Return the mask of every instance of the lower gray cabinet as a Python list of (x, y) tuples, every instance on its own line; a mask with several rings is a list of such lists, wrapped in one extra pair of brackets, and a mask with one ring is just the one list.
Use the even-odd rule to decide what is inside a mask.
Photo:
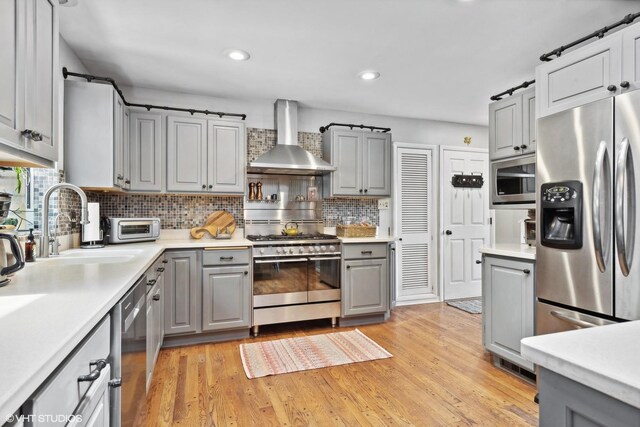
[(387, 244), (357, 245), (352, 245), (357, 251), (350, 250), (348, 245), (345, 245), (345, 257), (354, 257), (354, 259), (345, 259), (343, 273), (342, 312), (343, 317), (385, 313), (389, 307)]
[(534, 364), (521, 356), (520, 340), (534, 334), (534, 311), (535, 305), (534, 294), (534, 286), (535, 264), (529, 261), (488, 256), (484, 255), (483, 260), (483, 276), (482, 283), (483, 305), (483, 334), (484, 346), (490, 351), (496, 355), (533, 372)]
[(614, 398), (556, 373), (540, 367), (538, 377), (539, 403), (540, 409), (539, 426), (570, 427), (617, 427), (640, 426), (640, 410)]
[(202, 331), (214, 331), (250, 327), (251, 320), (250, 316), (251, 310), (251, 286), (248, 265), (240, 266), (208, 267), (203, 269), (202, 281), (203, 285), (202, 318)]
[(199, 301), (198, 295), (199, 281), (197, 259), (197, 250), (187, 250), (185, 251), (174, 251), (166, 252), (165, 256), (168, 261), (164, 279), (164, 331), (165, 335), (197, 332), (197, 313)]

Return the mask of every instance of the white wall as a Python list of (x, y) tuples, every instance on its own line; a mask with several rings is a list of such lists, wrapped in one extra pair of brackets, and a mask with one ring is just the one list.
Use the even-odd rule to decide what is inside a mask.
[(528, 210), (524, 209), (496, 209), (494, 214), (495, 224), (495, 243), (520, 243), (521, 230), (520, 227), (520, 222), (528, 217)]
[[(472, 148), (488, 148), (488, 127), (456, 123), (368, 114), (310, 108), (299, 105), (299, 130), (306, 132), (319, 132), (319, 127), (335, 122), (371, 125), (391, 128), (394, 141), (408, 142), (421, 144), (465, 146), (462, 139), (466, 136), (472, 137)], [(128, 102), (155, 104), (247, 114), (246, 123), (248, 127), (274, 129), (274, 100), (252, 100), (230, 99), (141, 88), (121, 87)]]

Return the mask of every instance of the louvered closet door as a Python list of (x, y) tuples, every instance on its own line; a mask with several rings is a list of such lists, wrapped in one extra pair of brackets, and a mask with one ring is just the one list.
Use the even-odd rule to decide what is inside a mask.
[(397, 276), (397, 300), (400, 305), (403, 301), (422, 300), (432, 298), (436, 295), (436, 284), (432, 277), (433, 255), (432, 227), (433, 193), (432, 149), (397, 148), (396, 156), (397, 186), (396, 202), (397, 208), (397, 233), (402, 239), (397, 246), (398, 261)]

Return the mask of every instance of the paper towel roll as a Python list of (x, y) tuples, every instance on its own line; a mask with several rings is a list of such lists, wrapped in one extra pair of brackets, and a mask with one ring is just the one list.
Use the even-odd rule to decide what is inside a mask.
[(100, 214), (99, 203), (88, 203), (88, 216), (89, 224), (83, 225), (82, 242), (90, 242), (102, 240), (100, 229)]

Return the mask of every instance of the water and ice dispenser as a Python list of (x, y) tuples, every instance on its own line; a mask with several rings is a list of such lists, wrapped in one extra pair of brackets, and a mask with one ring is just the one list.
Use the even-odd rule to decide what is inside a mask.
[(541, 209), (540, 234), (541, 244), (548, 247), (564, 249), (578, 249), (582, 247), (583, 241), (583, 226), (582, 204), (583, 198), (582, 183), (578, 181), (565, 181), (545, 184), (541, 185)]

